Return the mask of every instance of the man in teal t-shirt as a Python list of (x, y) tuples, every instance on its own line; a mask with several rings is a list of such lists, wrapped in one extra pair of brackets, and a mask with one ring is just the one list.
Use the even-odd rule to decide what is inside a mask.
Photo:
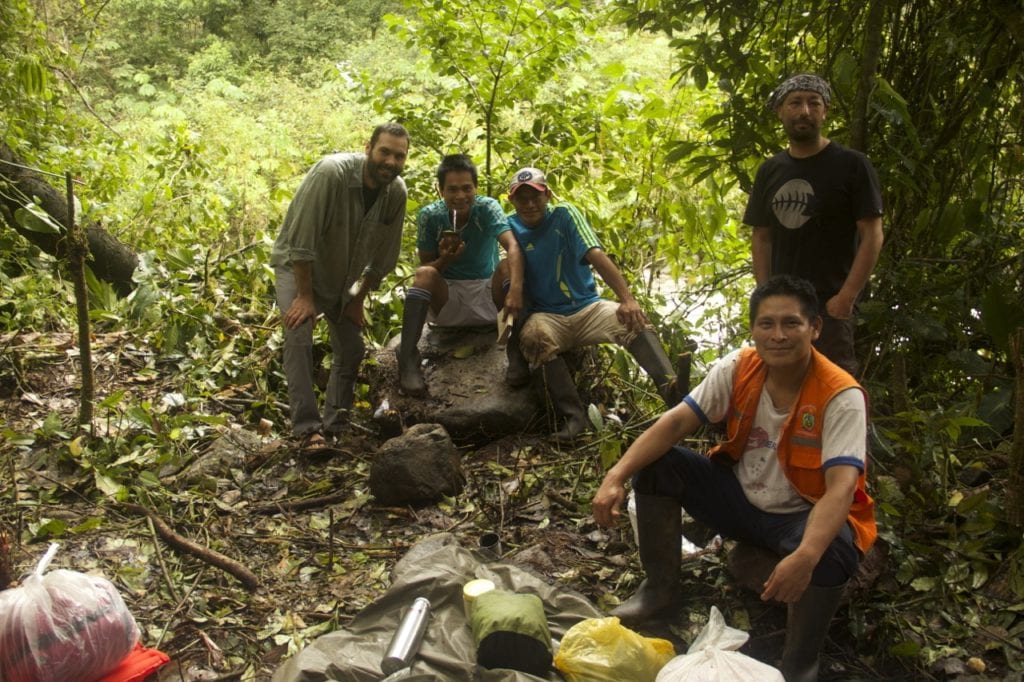
[[(417, 246), (420, 265), (405, 300), (401, 340), (398, 352), (399, 378), (402, 391), (408, 395), (421, 396), (427, 394), (417, 346), (425, 322), (429, 319), (438, 326), (470, 326), (495, 324), (499, 311), (507, 317), (518, 318), (522, 307), (522, 263), (519, 249), (500, 204), (494, 198), (477, 196), (478, 172), (471, 159), (462, 153), (444, 157), (437, 171), (437, 183), (442, 199), (420, 209), (417, 218)], [(528, 369), (510, 353), (509, 371), (506, 378), (510, 384), (520, 385), (529, 380)], [(507, 260), (499, 260), (498, 244), (505, 248)]]
[[(516, 211), (508, 218), (525, 261), (525, 289), (528, 317), (520, 333), (520, 347), (541, 388), (565, 422), (564, 427), (552, 435), (555, 441), (570, 442), (586, 430), (588, 421), (572, 377), (561, 354), (574, 348), (605, 342), (616, 343), (626, 348), (654, 381), (660, 395), (671, 408), (677, 401), (674, 372), (659, 339), (630, 291), (623, 275), (603, 250), (597, 236), (579, 209), (568, 203), (549, 208), (552, 195), (543, 172), (535, 168), (523, 168), (510, 181), (509, 199)], [(619, 303), (599, 297), (592, 267), (615, 294)]]

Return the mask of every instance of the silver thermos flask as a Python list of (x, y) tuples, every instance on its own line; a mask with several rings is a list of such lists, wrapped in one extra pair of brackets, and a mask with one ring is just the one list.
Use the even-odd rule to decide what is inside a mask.
[(417, 597), (409, 608), (392, 638), (381, 664), (381, 668), (385, 675), (390, 675), (404, 668), (410, 667), (420, 647), (428, 622), (431, 605), (427, 598)]

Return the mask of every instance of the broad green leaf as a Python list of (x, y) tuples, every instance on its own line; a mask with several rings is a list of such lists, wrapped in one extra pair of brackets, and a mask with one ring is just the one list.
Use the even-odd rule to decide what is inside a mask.
[(612, 80), (617, 80), (622, 78), (626, 74), (627, 68), (622, 62), (611, 62), (603, 67), (601, 70), (601, 74)]
[(996, 528), (996, 518), (990, 514), (977, 514), (961, 526), (962, 531), (969, 536), (978, 537), (986, 536)]
[(990, 498), (986, 489), (966, 497), (961, 494), (961, 501), (956, 505), (958, 513), (966, 515), (971, 513), (980, 508)]
[(600, 444), (600, 458), (602, 470), (606, 471), (612, 467), (619, 460), (622, 450), (622, 444), (621, 440), (614, 438), (604, 438)]
[(62, 226), (58, 223), (47, 213), (41, 208), (33, 204), (27, 204), (22, 207), (15, 210), (15, 218), (20, 226), (25, 229), (31, 231), (44, 234), (62, 234), (64, 230)]
[(67, 524), (63, 521), (59, 519), (49, 519), (40, 524), (29, 524), (29, 529), (32, 534), (32, 539), (37, 541), (42, 540), (61, 537), (67, 530)]
[(489, 460), (487, 463), (488, 470), (489, 469), (500, 477), (504, 478), (507, 477), (513, 477), (516, 473), (507, 467), (497, 462)]
[(98, 529), (102, 527), (104, 520), (98, 517), (91, 517), (71, 528), (70, 531), (73, 534), (79, 534), (84, 533)]
[(1021, 292), (1014, 292), (1012, 282), (1005, 279), (988, 288), (981, 301), (982, 321), (996, 348), (1004, 351), (1008, 350), (1010, 336), (1015, 330), (1024, 326), (1024, 303), (1022, 303)]
[(42, 95), (47, 85), (48, 75), (46, 71), (40, 63), (37, 55), (24, 55), (19, 58), (15, 64), (15, 76), (26, 94), (33, 96)]
[(57, 412), (50, 412), (44, 420), (40, 428), (40, 433), (45, 436), (49, 437), (58, 436), (67, 436), (63, 431), (63, 425), (61, 417)]
[(116, 389), (98, 403), (98, 407), (105, 409), (111, 409), (119, 404), (123, 399), (125, 395), (125, 389)]
[(984, 564), (976, 561), (972, 566), (971, 577), (971, 588), (975, 590), (979, 589), (987, 583), (989, 576), (988, 567)]
[(126, 491), (125, 487), (110, 477), (101, 473), (97, 470), (94, 470), (94, 481), (97, 489), (109, 497), (121, 499)]
[(454, 358), (461, 359), (465, 359), (472, 356), (475, 352), (475, 348), (472, 344), (468, 344), (458, 347), (452, 354)]
[(913, 580), (910, 584), (913, 589), (919, 592), (927, 592), (935, 589), (936, 584), (936, 580), (934, 577), (926, 576), (922, 576)]
[(33, 445), (36, 440), (36, 436), (31, 433), (19, 433), (11, 429), (5, 429), (0, 434), (6, 442), (12, 445), (26, 447)]
[(921, 649), (920, 645), (912, 641), (907, 640), (889, 647), (889, 653), (896, 657), (913, 657), (917, 656)]

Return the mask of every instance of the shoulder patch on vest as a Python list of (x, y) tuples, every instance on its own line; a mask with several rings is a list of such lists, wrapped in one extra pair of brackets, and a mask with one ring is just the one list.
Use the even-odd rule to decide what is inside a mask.
[(810, 406), (801, 407), (800, 423), (802, 430), (811, 431), (814, 429), (816, 419), (813, 408)]

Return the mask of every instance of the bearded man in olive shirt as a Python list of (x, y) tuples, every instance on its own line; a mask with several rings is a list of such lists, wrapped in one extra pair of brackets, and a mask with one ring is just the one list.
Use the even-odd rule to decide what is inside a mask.
[[(400, 176), (408, 154), (409, 136), (404, 127), (394, 122), (376, 127), (363, 153), (331, 154), (315, 164), (301, 183), (288, 210), (270, 258), (276, 277), (276, 295), (284, 326), (283, 366), (287, 381), (293, 433), (307, 450), (326, 447), (328, 437), (336, 437), (345, 425), (353, 399), (355, 378), (365, 350), (362, 333), (365, 298), (397, 264), (406, 207), (407, 190)], [(321, 313), (328, 325), (333, 357), (322, 418), (313, 386), (314, 372), (312, 349), (313, 323)]]

